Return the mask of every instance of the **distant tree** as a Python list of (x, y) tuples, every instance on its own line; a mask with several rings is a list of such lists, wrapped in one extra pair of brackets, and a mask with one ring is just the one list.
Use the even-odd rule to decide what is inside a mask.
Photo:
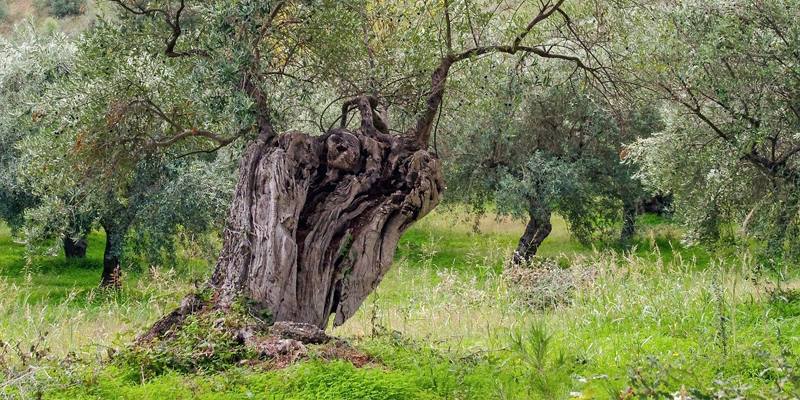
[(659, 119), (654, 109), (641, 107), (633, 112), (613, 111), (610, 105), (579, 82), (567, 79), (564, 83), (549, 87), (535, 86), (536, 82), (525, 82), (525, 77), (514, 77), (523, 81), (510, 85), (500, 77), (494, 77), (493, 82), (500, 82), (499, 98), (492, 102), (504, 105), (498, 109), (479, 104), (475, 106), (485, 111), (468, 108), (469, 117), (460, 112), (457, 120), (449, 121), (448, 146), (445, 167), (450, 201), (467, 203), (479, 213), (490, 203), (495, 204), (499, 213), (527, 219), (528, 223), (513, 257), (514, 263), (529, 262), (551, 231), (551, 216), (554, 211), (565, 217), (573, 234), (584, 243), (596, 238), (610, 243), (608, 230), (616, 226), (622, 226), (618, 239), (627, 243), (634, 234), (636, 214), (640, 203), (647, 194), (633, 176), (634, 169), (622, 163), (621, 157), (623, 145), (640, 137), (646, 137), (658, 127)]
[[(21, 161), (20, 143), (38, 129), (37, 124), (42, 117), (37, 106), (40, 95), (65, 76), (72, 67), (76, 46), (60, 33), (44, 34), (27, 25), (21, 25), (6, 39), (0, 37), (0, 60), (4, 60), (0, 72), (0, 176), (4, 176), (0, 183), (0, 217), (8, 222), (12, 229), (18, 231), (23, 227), (25, 212), (41, 203), (41, 198), (24, 187), (18, 178), (18, 171), (25, 166)], [(69, 258), (85, 257), (87, 243), (85, 237), (91, 224), (92, 216), (74, 213), (69, 213), (61, 230), (49, 223), (45, 225), (51, 236), (62, 235), (65, 256)]]
[[(222, 153), (207, 157), (197, 155), (182, 157), (168, 153), (151, 154), (138, 160), (136, 164), (117, 170), (116, 160), (112, 160), (100, 170), (82, 167), (73, 163), (83, 149), (80, 133), (66, 131), (54, 133), (46, 127), (54, 126), (46, 122), (63, 118), (71, 112), (69, 108), (65, 109), (56, 99), (65, 96), (73, 96), (75, 87), (70, 82), (81, 81), (81, 69), (78, 65), (71, 75), (54, 90), (46, 92), (38, 106), (43, 118), (41, 125), (45, 128), (27, 136), (18, 144), (20, 165), (17, 171), (22, 187), (39, 197), (38, 204), (27, 211), (25, 221), (28, 239), (32, 241), (48, 240), (54, 227), (64, 229), (73, 218), (73, 214), (93, 216), (88, 225), (96, 222), (106, 233), (101, 286), (111, 287), (120, 285), (121, 266), (130, 250), (138, 250), (150, 263), (173, 259), (177, 231), (198, 235), (219, 229), (233, 188), (235, 164)], [(121, 130), (147, 129), (147, 123), (118, 126)], [(95, 178), (104, 185), (90, 185), (85, 182)]]
[(780, 1), (684, 2), (680, 4), (653, 6), (637, 5), (619, 18), (630, 28), (627, 46), (632, 55), (629, 64), (629, 80), (639, 87), (647, 87), (668, 108), (665, 131), (632, 145), (632, 154), (643, 170), (641, 175), (653, 187), (674, 193), (676, 210), (690, 229), (689, 239), (697, 241), (716, 241), (721, 229), (733, 222), (764, 243), (768, 264), (789, 256), (795, 259), (800, 255), (800, 243), (797, 239), (800, 226), (800, 137), (797, 130), (800, 125), (800, 31), (800, 1)]
[(0, 38), (0, 138), (0, 214), (18, 234), (24, 235), (32, 251), (57, 239), (68, 258), (85, 257), (87, 246), (86, 235), (97, 222), (106, 232), (106, 241), (102, 285), (118, 284), (119, 267), (129, 243), (132, 229), (136, 232), (136, 249), (153, 262), (174, 253), (174, 243), (177, 231), (198, 235), (219, 228), (232, 188), (235, 162), (225, 160), (225, 153), (212, 157), (196, 156), (178, 160), (170, 158), (168, 153), (142, 159), (127, 175), (113, 174), (114, 184), (103, 187), (86, 185), (87, 174), (110, 174), (115, 166), (106, 171), (86, 170), (73, 162), (81, 148), (80, 139), (61, 131), (63, 127), (50, 122), (61, 117), (72, 118), (70, 110), (62, 109), (59, 99), (72, 94), (75, 87), (68, 82), (79, 79), (82, 70), (75, 56), (76, 46), (60, 33), (42, 33), (22, 24), (9, 39)]

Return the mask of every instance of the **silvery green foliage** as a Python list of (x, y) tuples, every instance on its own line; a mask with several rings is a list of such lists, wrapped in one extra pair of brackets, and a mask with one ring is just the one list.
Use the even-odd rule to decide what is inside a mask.
[(206, 233), (218, 233), (224, 222), (235, 180), (236, 159), (231, 157), (231, 152), (226, 149), (206, 160), (180, 160), (169, 162), (160, 173), (160, 184), (157, 191), (149, 191), (136, 207), (137, 212), (129, 239), (131, 250), (152, 264), (166, 259), (171, 261), (176, 255), (176, 246), (182, 239), (191, 241), (203, 250), (202, 254), (209, 259), (215, 257), (214, 235), (210, 236)]
[[(199, 236), (220, 228), (224, 206), (232, 190), (234, 163), (224, 157), (196, 155), (181, 157), (184, 153), (209, 148), (190, 141), (180, 143), (164, 152), (149, 147), (148, 143), (165, 135), (170, 124), (142, 111), (136, 107), (154, 107), (172, 116), (171, 121), (176, 124), (190, 119), (203, 129), (230, 127), (230, 104), (242, 100), (217, 87), (202, 82), (204, 71), (196, 69), (185, 75), (181, 65), (164, 64), (150, 53), (124, 47), (119, 28), (102, 22), (83, 36), (69, 70), (53, 85), (40, 89), (30, 106), (37, 117), (30, 130), (17, 144), (18, 167), (15, 172), (20, 189), (38, 199), (37, 206), (26, 211), (25, 236), (31, 245), (66, 233), (76, 216), (91, 216), (101, 227), (120, 231), (121, 236), (133, 229), (137, 238), (148, 237), (147, 247), (141, 239), (131, 249), (150, 256), (151, 261), (172, 253), (158, 250), (174, 248), (175, 233), (179, 230)], [(118, 57), (98, 56), (107, 46), (120, 46)], [(122, 255), (125, 243), (113, 243), (109, 249), (111, 254)], [(185, 203), (190, 199), (197, 199), (191, 208)], [(188, 109), (203, 115), (198, 118)]]
[(37, 130), (36, 124), (42, 117), (38, 104), (42, 93), (46, 91), (62, 77), (71, 70), (76, 47), (61, 33), (42, 34), (26, 23), (16, 27), (8, 38), (0, 37), (0, 177), (0, 217), (10, 223), (13, 229), (22, 227), (24, 211), (37, 204), (37, 197), (24, 188), (17, 177), (18, 171), (25, 166), (20, 160), (21, 156), (20, 142)]
[(649, 184), (659, 190), (675, 192), (678, 210), (691, 230), (690, 240), (717, 240), (721, 227), (732, 221), (745, 232), (764, 239), (773, 255), (797, 251), (798, 187), (800, 180), (800, 137), (797, 130), (800, 125), (800, 57), (800, 28), (796, 22), (800, 16), (800, 2), (793, 0), (770, 1), (689, 2), (664, 4), (657, 8), (635, 8), (624, 17), (630, 30), (628, 48), (633, 52), (631, 74), (636, 83), (650, 88), (667, 107), (667, 126), (661, 133), (632, 145), (634, 158), (642, 167), (641, 177)]
[(559, 213), (566, 218), (574, 235), (583, 242), (605, 234), (621, 220), (623, 203), (634, 203), (646, 193), (633, 177), (633, 168), (621, 162), (620, 151), (625, 143), (650, 134), (661, 123), (658, 114), (651, 108), (638, 106), (612, 112), (611, 106), (582, 82), (548, 64), (524, 66), (524, 73), (489, 67), (472, 71), (483, 75), (476, 104), (467, 95), (453, 106), (458, 117), (447, 121), (446, 142), (442, 147), (449, 192), (448, 201), (468, 203), (479, 212), (493, 202), (501, 213), (525, 219), (536, 208), (546, 207)]

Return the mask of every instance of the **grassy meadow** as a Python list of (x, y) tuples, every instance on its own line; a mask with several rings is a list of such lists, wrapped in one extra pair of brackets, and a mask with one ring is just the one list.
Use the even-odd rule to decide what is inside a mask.
[(216, 366), (195, 372), (167, 371), (148, 375), (143, 366), (119, 356), (135, 335), (171, 309), (208, 274), (209, 263), (185, 255), (173, 266), (127, 265), (123, 290), (110, 292), (97, 289), (103, 242), (102, 232), (91, 234), (87, 260), (67, 263), (60, 254), (25, 259), (25, 246), (17, 242), (3, 226), (0, 233), (0, 398), (89, 399), (628, 399), (640, 398), (693, 399), (794, 399), (800, 392), (800, 293), (795, 279), (779, 282), (759, 273), (751, 256), (732, 252), (720, 259), (700, 249), (681, 246), (679, 229), (656, 217), (643, 217), (635, 247), (630, 250), (586, 247), (572, 240), (560, 218), (540, 251), (541, 268), (504, 275), (504, 262), (524, 227), (517, 222), (483, 217), (476, 226), (474, 219), (456, 211), (439, 211), (420, 222), (403, 237), (393, 269), (353, 319), (331, 331), (369, 357), (366, 364), (331, 358), (312, 348), (308, 357), (280, 369), (269, 363)]

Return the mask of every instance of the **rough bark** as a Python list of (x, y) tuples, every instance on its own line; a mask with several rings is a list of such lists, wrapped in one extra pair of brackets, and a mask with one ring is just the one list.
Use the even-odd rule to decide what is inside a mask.
[(257, 141), (250, 147), (241, 165), (239, 182), (224, 235), (224, 246), (211, 281), (217, 293), (218, 306), (227, 307), (240, 296), (246, 298), (250, 306), (267, 313), (273, 321), (303, 322), (325, 328), (330, 314), (336, 314), (335, 323), (340, 325), (353, 314), (365, 298), (378, 284), (390, 266), (400, 234), (412, 223), (426, 214), (438, 203), (442, 185), (438, 163), (427, 151), (417, 150), (403, 139), (378, 133), (371, 135), (338, 129), (322, 137), (314, 137), (298, 132), (283, 135), (275, 147)]
[(71, 235), (65, 235), (63, 239), (63, 246), (65, 257), (68, 259), (80, 259), (85, 258), (88, 246), (88, 242), (85, 236), (74, 237)]
[(552, 212), (549, 207), (534, 202), (530, 207), (528, 212), (529, 216), (529, 222), (527, 223), (525, 231), (521, 238), (512, 258), (513, 263), (517, 265), (530, 263), (530, 262), (536, 254), (541, 243), (548, 237), (552, 230), (551, 217)]
[(127, 231), (127, 226), (104, 221), (102, 225), (106, 233), (106, 241), (104, 250), (103, 267), (100, 286), (108, 288), (117, 288), (121, 286), (121, 274), (120, 261), (124, 242), (124, 237)]
[(309, 324), (324, 329), (334, 313), (337, 326), (351, 317), (369, 293), (373, 291), (390, 267), (400, 235), (413, 223), (437, 206), (443, 185), (438, 160), (426, 151), (418, 149), (415, 139), (389, 135), (368, 126), (353, 132), (338, 127), (318, 138), (299, 132), (284, 133), (274, 144), (261, 139), (250, 145), (241, 161), (238, 181), (223, 238), (223, 248), (210, 281), (212, 304), (199, 304), (191, 300), (156, 325), (145, 337), (157, 336), (179, 323), (195, 309), (227, 309), (237, 301), (245, 303), (252, 314), (262, 316), (266, 322), (289, 321)]

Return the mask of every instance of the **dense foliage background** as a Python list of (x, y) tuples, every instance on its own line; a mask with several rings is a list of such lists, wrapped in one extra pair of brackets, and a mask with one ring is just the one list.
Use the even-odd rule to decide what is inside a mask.
[[(0, 0), (0, 398), (333, 398), (374, 399), (560, 398), (791, 399), (800, 397), (800, 297), (796, 265), (800, 258), (800, 2), (795, 0), (669, 1), (564, 1), (168, 0)], [(224, 330), (227, 318), (252, 311), (247, 303), (207, 324), (192, 319), (167, 342), (141, 349), (130, 342), (191, 292), (200, 294), (219, 253), (226, 221), (248, 217), (229, 210), (243, 156), (269, 125), (276, 138), (298, 130), (319, 138), (336, 126), (357, 131), (360, 119), (347, 117), (347, 99), (371, 95), (390, 135), (405, 136), (428, 110), (437, 87), (430, 75), (450, 57), (456, 60), (446, 76), (441, 108), (435, 108), (431, 140), (421, 145), (440, 161), (446, 186), (443, 206), (403, 235), (393, 269), (352, 319), (332, 332), (350, 344), (320, 345), (266, 359), (243, 349), (243, 339)]]

